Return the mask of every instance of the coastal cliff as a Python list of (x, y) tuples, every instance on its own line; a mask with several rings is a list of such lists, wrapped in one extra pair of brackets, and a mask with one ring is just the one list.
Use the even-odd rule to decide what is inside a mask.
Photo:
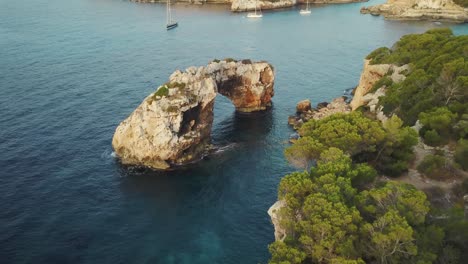
[(451, 0), (388, 0), (387, 3), (379, 5), (361, 8), (361, 14), (383, 15), (386, 19), (403, 20), (430, 20), (463, 23), (468, 23), (468, 8), (465, 8), (455, 3)]
[(124, 164), (142, 165), (158, 169), (167, 169), (176, 165), (182, 165), (200, 159), (210, 147), (210, 137), (213, 120), (213, 108), (215, 96), (219, 93), (229, 98), (235, 106), (237, 111), (248, 112), (264, 110), (271, 106), (271, 100), (273, 96), (274, 74), (272, 66), (266, 62), (259, 62), (253, 63), (249, 60), (237, 61), (229, 59), (221, 61), (213, 61), (205, 67), (191, 67), (183, 72), (178, 70), (171, 75), (168, 83), (161, 86), (153, 93), (146, 97), (133, 113), (118, 126), (113, 137), (112, 144), (115, 152)]
[[(177, 0), (171, 2), (177, 2), (193, 4), (231, 4), (231, 11), (236, 12), (240, 12), (253, 11), (256, 4), (258, 9), (259, 8), (263, 10), (268, 10), (286, 8), (292, 7), (298, 5), (304, 4), (308, 1), (304, 0), (258, 0), (260, 1), (252, 0)], [(308, 2), (311, 4), (338, 4), (349, 3), (362, 2), (366, 2), (369, 0), (312, 0)], [(132, 0), (130, 1), (141, 3), (166, 3), (166, 0)]]
[[(305, 4), (307, 0), (272, 0), (268, 1), (258, 1), (257, 9), (258, 7), (264, 10), (286, 8), (291, 7), (296, 5)], [(255, 9), (256, 1), (254, 0), (232, 0), (231, 11), (238, 12), (251, 11)], [(311, 4), (336, 4), (345, 3), (362, 2), (366, 2), (369, 0), (312, 0), (308, 2)]]
[(364, 96), (367, 94), (373, 89), (374, 85), (386, 75), (388, 75), (394, 83), (398, 83), (404, 80), (405, 76), (401, 73), (409, 70), (409, 65), (404, 65), (400, 67), (390, 64), (377, 64), (373, 65), (369, 59), (364, 59), (364, 65), (363, 70), (361, 74), (359, 83), (354, 92), (354, 95), (350, 105), (353, 111), (359, 107), (365, 105), (370, 101)]
[(258, 1), (258, 5), (256, 0), (232, 0), (231, 11), (238, 12), (251, 11), (255, 9), (255, 5), (257, 4), (257, 8), (261, 8), (263, 10), (275, 9), (291, 7), (297, 4), (297, 0), (282, 0), (262, 1)]

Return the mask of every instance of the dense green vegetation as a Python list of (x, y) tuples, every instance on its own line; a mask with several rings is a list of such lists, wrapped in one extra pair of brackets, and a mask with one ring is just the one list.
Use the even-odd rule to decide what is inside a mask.
[(339, 148), (358, 162), (367, 162), (381, 172), (391, 176), (396, 176), (400, 174), (408, 168), (408, 163), (413, 158), (412, 148), (417, 142), (417, 133), (409, 127), (402, 127), (403, 123), (396, 115), (383, 124), (380, 121), (369, 119), (359, 112), (354, 112), (350, 114), (336, 114), (318, 121), (311, 120), (304, 124), (299, 130), (301, 137), (295, 144), (285, 150), (285, 155), (290, 162), (298, 166), (307, 167), (315, 160), (319, 157), (321, 153), (331, 147)]
[(389, 86), (386, 96), (379, 100), (386, 114), (390, 115), (395, 113), (403, 120), (406, 125), (412, 125), (419, 119), (424, 126), (421, 133), (427, 144), (436, 146), (446, 143), (450, 140), (457, 140), (467, 136), (468, 126), (468, 119), (466, 115), (468, 108), (468, 36), (454, 36), (450, 29), (434, 29), (422, 34), (415, 34), (404, 36), (396, 43), (392, 49), (380, 48), (371, 53), (367, 58), (374, 64), (387, 63), (399, 65), (409, 64), (411, 69), (403, 82), (397, 84), (388, 82), (384, 77), (380, 82)]
[(466, 140), (460, 139), (456, 148), (454, 159), (464, 170), (468, 170), (468, 140)]
[(417, 168), (421, 173), (430, 178), (438, 180), (443, 180), (452, 176), (453, 172), (453, 168), (451, 162), (446, 158), (442, 155), (427, 155), (418, 166)]
[[(404, 36), (392, 49), (384, 48), (377, 49), (368, 56), (372, 63), (410, 64), (405, 81), (397, 84), (385, 76), (374, 86), (374, 90), (384, 85), (388, 87), (386, 96), (380, 98), (384, 111), (390, 118), (382, 123), (367, 113), (356, 111), (349, 114), (336, 114), (320, 120), (309, 120), (298, 129), (300, 137), (294, 144), (285, 150), (285, 156), (293, 164), (306, 169), (302, 172), (295, 172), (284, 177), (279, 184), (278, 197), (286, 205), (277, 211), (281, 227), (286, 233), (285, 241), (276, 241), (269, 246), (272, 264), (326, 263), (341, 264), (381, 263), (436, 264), (463, 263), (468, 257), (468, 221), (464, 220), (462, 202), (457, 200), (452, 209), (434, 206), (436, 200), (446, 193), (440, 188), (430, 195), (432, 206), (425, 193), (411, 185), (378, 177), (378, 175), (399, 176), (406, 171), (413, 160), (413, 148), (418, 140), (417, 132), (408, 126), (419, 120), (421, 126), (420, 135), (428, 145), (439, 146), (449, 143), (456, 146), (453, 155), (453, 160), (440, 149), (424, 158), (417, 168), (422, 174), (437, 180), (444, 180), (458, 167), (466, 170), (468, 165), (468, 40), (468, 36), (454, 37), (449, 29), (435, 29), (424, 34)], [(459, 197), (468, 193), (468, 179), (454, 188), (453, 192)]]
[[(280, 183), (278, 197), (288, 205), (279, 210), (281, 225), (286, 230), (287, 236), (283, 242), (277, 241), (269, 246), (272, 258), (269, 263), (412, 263), (458, 263), (443, 260), (445, 258), (458, 259), (466, 246), (462, 243), (468, 239), (468, 223), (459, 216), (434, 223), (428, 218), (429, 204), (424, 193), (410, 185), (391, 181), (375, 183), (374, 188), (362, 188), (373, 183), (376, 175), (375, 169), (366, 164), (353, 162), (350, 156), (339, 149), (331, 147), (320, 154), (315, 167), (309, 172), (298, 172), (285, 176)], [(459, 228), (460, 233), (454, 236), (448, 236), (455, 228)], [(452, 226), (449, 231), (447, 226)]]

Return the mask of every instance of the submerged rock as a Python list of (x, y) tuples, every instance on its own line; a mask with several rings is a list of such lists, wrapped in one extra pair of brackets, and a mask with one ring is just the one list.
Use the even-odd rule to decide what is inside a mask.
[(212, 62), (205, 67), (190, 67), (184, 72), (178, 70), (171, 75), (169, 82), (159, 87), (157, 91), (147, 96), (134, 112), (117, 127), (112, 142), (115, 152), (124, 164), (141, 165), (159, 169), (167, 169), (175, 165), (182, 165), (200, 159), (210, 147), (214, 100), (218, 92), (231, 100), (235, 106), (237, 111), (247, 112), (264, 110), (271, 106), (271, 99), (273, 95), (274, 75), (272, 66), (266, 62), (235, 61), (229, 58), (228, 60)]

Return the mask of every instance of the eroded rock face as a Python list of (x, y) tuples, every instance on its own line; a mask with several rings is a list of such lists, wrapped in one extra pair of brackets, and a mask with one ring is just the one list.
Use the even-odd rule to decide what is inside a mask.
[(246, 0), (232, 0), (231, 9), (231, 11), (238, 12), (248, 11), (252, 11), (254, 10), (256, 5), (258, 10), (259, 8), (263, 10), (274, 9), (290, 7), (296, 5), (297, 0), (288, 0), (270, 1), (266, 1)]
[[(231, 7), (231, 11), (237, 12), (252, 11), (255, 9), (255, 5), (257, 5), (257, 9), (267, 10), (271, 9), (275, 9), (286, 8), (301, 4), (305, 4), (308, 0), (270, 0), (272, 1), (264, 0), (257, 1), (255, 0), (231, 0), (232, 2)], [(360, 2), (365, 2), (369, 0), (310, 0), (309, 3), (312, 4), (334, 4)]]
[(282, 208), (286, 206), (286, 203), (282, 200), (278, 200), (280, 201), (277, 201), (269, 208), (268, 213), (271, 219), (275, 232), (275, 240), (278, 241), (283, 241), (286, 237), (286, 231), (285, 229), (281, 227), (280, 222), (279, 212)]
[(401, 73), (409, 69), (409, 65), (404, 65), (399, 67), (395, 65), (389, 64), (376, 64), (374, 65), (370, 64), (370, 60), (365, 59), (364, 63), (364, 67), (361, 75), (360, 80), (358, 85), (354, 92), (354, 96), (350, 104), (352, 110), (356, 110), (359, 107), (365, 104), (364, 96), (373, 88), (374, 84), (387, 74), (391, 77), (392, 81), (396, 83), (401, 82), (406, 77)]
[(443, 21), (463, 23), (468, 23), (468, 10), (456, 4), (451, 0), (388, 0), (387, 3), (369, 7), (364, 7), (361, 9), (361, 13), (366, 14), (378, 15), (382, 14), (386, 19), (407, 20), (428, 20)]
[(159, 169), (167, 169), (173, 166), (188, 163), (201, 158), (210, 146), (210, 137), (213, 120), (213, 110), (214, 100), (218, 92), (230, 98), (238, 111), (246, 112), (264, 110), (270, 106), (273, 94), (274, 74), (272, 66), (265, 62), (252, 63), (248, 61), (239, 62), (231, 61), (220, 61), (211, 63), (205, 67), (191, 67), (184, 71), (176, 71), (171, 75), (168, 83), (159, 87), (157, 91), (146, 97), (133, 113), (118, 126), (115, 132), (112, 143), (115, 152), (124, 164), (141, 165)]
[[(345, 96), (341, 96), (332, 100), (329, 104), (324, 102), (319, 104), (316, 109), (313, 108), (306, 111), (301, 112), (297, 111), (296, 115), (288, 117), (288, 124), (292, 126), (292, 127), (296, 129), (306, 122), (312, 119), (317, 120), (322, 119), (331, 115), (338, 113), (347, 113), (351, 112), (351, 108), (347, 102), (347, 98)], [(301, 102), (310, 101), (308, 100), (303, 100), (297, 104), (298, 108)]]
[(311, 110), (311, 104), (310, 100), (306, 99), (307, 100), (303, 100), (297, 103), (296, 108), (296, 112), (299, 113), (304, 113)]

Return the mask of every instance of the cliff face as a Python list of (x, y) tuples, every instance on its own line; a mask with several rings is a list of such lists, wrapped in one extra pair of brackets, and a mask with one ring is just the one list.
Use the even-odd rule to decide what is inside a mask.
[(266, 1), (258, 1), (258, 5), (256, 0), (232, 0), (231, 11), (240, 12), (247, 11), (251, 11), (255, 9), (255, 5), (257, 4), (257, 8), (261, 8), (262, 10), (273, 9), (283, 8), (290, 7), (296, 5), (296, 0), (288, 0)]
[[(256, 0), (172, 0), (173, 3), (178, 2), (193, 4), (203, 4), (207, 3), (218, 4), (231, 4), (231, 11), (238, 12), (253, 11), (255, 8), (256, 3), (258, 8), (265, 10), (286, 8), (294, 6), (298, 4), (305, 4), (308, 0), (258, 0), (258, 4)], [(345, 3), (362, 2), (366, 2), (369, 0), (310, 0), (309, 3), (312, 4), (336, 4)], [(166, 3), (166, 0), (130, 0), (134, 2), (145, 3)]]
[(238, 111), (246, 112), (263, 110), (270, 106), (273, 93), (274, 77), (273, 68), (266, 62), (251, 63), (250, 61), (237, 62), (231, 61), (211, 62), (207, 67), (190, 67), (184, 72), (176, 71), (171, 75), (168, 83), (159, 87), (157, 91), (146, 97), (133, 113), (118, 126), (115, 132), (112, 143), (115, 152), (124, 164), (141, 165), (159, 169), (167, 169), (175, 165), (185, 164), (201, 158), (210, 146), (210, 137), (213, 120), (213, 110), (214, 100), (218, 92), (232, 100)]
[(350, 104), (353, 111), (359, 107), (368, 103), (369, 99), (365, 97), (373, 87), (375, 83), (383, 77), (388, 74), (391, 78), (393, 82), (397, 83), (402, 81), (406, 77), (401, 73), (410, 68), (406, 65), (399, 67), (395, 65), (389, 64), (378, 64), (374, 65), (370, 64), (370, 60), (365, 59), (363, 70), (361, 74), (359, 83), (354, 92), (354, 96)]
[[(271, 1), (263, 0), (258, 1), (257, 8), (261, 8), (263, 10), (273, 9), (286, 8), (294, 6), (298, 4), (305, 4), (308, 0), (269, 0)], [(232, 0), (231, 11), (238, 12), (251, 11), (255, 10), (256, 0)], [(325, 4), (344, 3), (361, 2), (365, 2), (369, 0), (310, 0), (309, 3), (312, 4)]]
[(366, 14), (378, 15), (382, 14), (386, 19), (409, 20), (431, 20), (464, 23), (468, 22), (468, 10), (455, 4), (452, 0), (388, 0), (387, 3), (369, 7), (364, 7), (361, 9), (361, 13)]
[(286, 203), (281, 200), (276, 202), (269, 208), (268, 213), (272, 221), (274, 227), (275, 233), (275, 240), (278, 241), (283, 241), (286, 237), (286, 230), (281, 227), (280, 222), (279, 212), (282, 208), (286, 206)]

